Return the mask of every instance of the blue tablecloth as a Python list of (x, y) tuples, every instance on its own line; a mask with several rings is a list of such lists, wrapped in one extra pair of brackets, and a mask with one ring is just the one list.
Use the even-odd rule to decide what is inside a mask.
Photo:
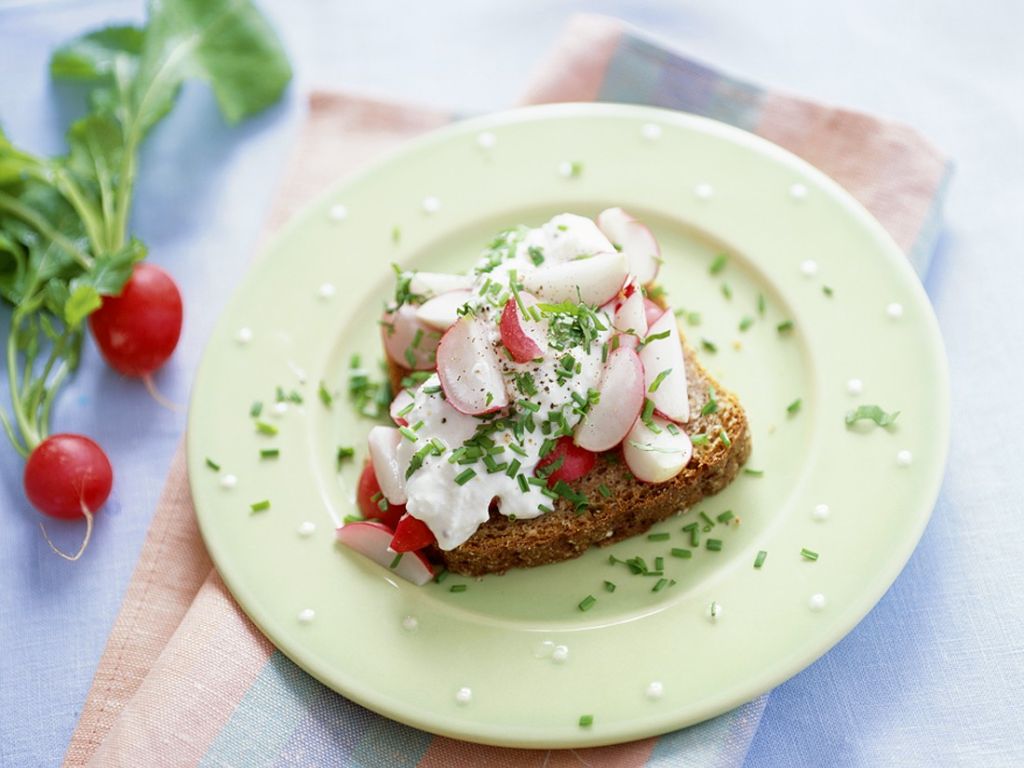
[[(534, 63), (576, 9), (617, 14), (728, 70), (809, 96), (895, 117), (922, 130), (959, 162), (947, 209), (947, 230), (926, 286), (939, 315), (951, 364), (954, 401), (952, 454), (936, 513), (906, 571), (863, 623), (819, 662), (773, 692), (746, 762), (749, 766), (840, 765), (1024, 764), (1024, 558), (1024, 475), (1016, 466), (1024, 450), (1023, 363), (1024, 315), (1015, 304), (1024, 282), (1024, 148), (1024, 54), (1017, 37), (1024, 26), (1024, 6), (1008, 0), (988, 8), (873, 0), (843, 6), (786, 0), (737, 2), (547, 2), (539, 0), (482, 4), (467, 0), (355, 3), (264, 1), (289, 46), (297, 68), (297, 81), (284, 103), (239, 129), (224, 126), (203, 86), (186, 87), (179, 107), (145, 145), (133, 230), (149, 244), (152, 259), (175, 274), (186, 297), (186, 326), (176, 357), (158, 375), (158, 386), (172, 399), (183, 403), (206, 337), (249, 259), (268, 203), (302, 117), (304, 91), (312, 85), (351, 89), (471, 111), (505, 108), (516, 99)], [(118, 472), (114, 496), (100, 515), (89, 555), (73, 565), (51, 555), (21, 494), (20, 463), (12, 450), (0, 452), (0, 767), (57, 765), (65, 749), (138, 552), (185, 417), (156, 407), (142, 387), (107, 370), (90, 346), (80, 375), (63, 395), (54, 418), (61, 428), (100, 436)], [(17, 143), (44, 153), (62, 149), (62, 128), (81, 106), (74, 93), (48, 83), (47, 52), (71, 35), (109, 21), (141, 18), (142, 2), (95, 0), (88, 2), (9, 3), (0, 10), (0, 123)], [(0, 331), (6, 333), (7, 311), (0, 314)]]

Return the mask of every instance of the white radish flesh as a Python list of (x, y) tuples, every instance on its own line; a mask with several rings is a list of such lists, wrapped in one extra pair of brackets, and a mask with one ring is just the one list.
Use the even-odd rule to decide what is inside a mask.
[(618, 445), (629, 431), (640, 413), (644, 399), (644, 373), (639, 357), (633, 349), (626, 347), (619, 347), (608, 356), (599, 387), (600, 399), (589, 410), (575, 430), (574, 441), (578, 446), (594, 452), (606, 451)]
[(399, 505), (407, 503), (404, 473), (404, 468), (399, 464), (398, 447), (403, 438), (398, 429), (392, 427), (376, 426), (370, 430), (368, 438), (369, 453), (374, 472), (382, 492), (389, 503)]
[(433, 567), (419, 552), (405, 552), (395, 565), (396, 553), (388, 548), (394, 532), (378, 522), (360, 521), (347, 524), (337, 530), (336, 534), (339, 541), (404, 579), (422, 587), (434, 577)]
[(496, 352), (487, 340), (485, 331), (472, 316), (465, 316), (449, 329), (442, 338), (437, 352), (438, 376), (448, 402), (457, 410), (464, 414), (477, 415), (495, 411), (507, 405), (508, 399)]
[(542, 266), (523, 275), (522, 281), (527, 290), (544, 300), (556, 303), (564, 301), (582, 302), (592, 306), (604, 304), (615, 296), (622, 286), (627, 275), (627, 268), (625, 255), (613, 251), (609, 253), (600, 253), (572, 261)]
[(640, 284), (649, 284), (657, 275), (660, 264), (660, 248), (652, 233), (648, 227), (619, 207), (604, 210), (597, 216), (597, 225), (613, 244), (619, 246), (627, 257), (630, 273), (636, 276)]
[(400, 426), (408, 426), (408, 422), (402, 412), (415, 401), (411, 392), (407, 389), (402, 389), (393, 400), (389, 408), (389, 414), (394, 422)]
[(416, 313), (417, 320), (430, 328), (440, 331), (444, 331), (456, 322), (459, 316), (458, 311), (472, 297), (472, 292), (467, 290), (455, 290), (440, 294), (420, 305)]
[(682, 471), (692, 457), (692, 445), (688, 435), (677, 427), (674, 435), (669, 428), (670, 422), (654, 415), (651, 421), (659, 431), (653, 431), (638, 418), (623, 442), (623, 453), (626, 464), (637, 479), (652, 483), (662, 483), (672, 479)]
[[(684, 355), (674, 312), (667, 311), (649, 328), (646, 338), (650, 340), (638, 352), (645, 371), (645, 389), (659, 413), (675, 422), (684, 423), (689, 420), (689, 400)], [(662, 338), (651, 338), (667, 334)]]
[(417, 308), (409, 304), (404, 304), (394, 313), (385, 313), (381, 321), (381, 332), (383, 344), (388, 357), (402, 367), (420, 370), (429, 370), (435, 366), (435, 355), (440, 338), (440, 332), (420, 322), (417, 318)]
[(453, 291), (471, 289), (475, 278), (471, 275), (463, 275), (428, 272), (416, 272), (411, 277), (409, 287), (411, 293), (429, 298)]

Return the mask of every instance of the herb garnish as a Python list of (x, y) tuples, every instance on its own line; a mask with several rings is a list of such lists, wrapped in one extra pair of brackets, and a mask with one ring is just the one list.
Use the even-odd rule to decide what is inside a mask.
[(897, 411), (890, 413), (885, 412), (879, 405), (861, 405), (856, 409), (847, 413), (845, 417), (845, 424), (850, 427), (861, 421), (867, 420), (872, 421), (877, 425), (883, 427), (890, 427), (894, 422), (901, 412)]

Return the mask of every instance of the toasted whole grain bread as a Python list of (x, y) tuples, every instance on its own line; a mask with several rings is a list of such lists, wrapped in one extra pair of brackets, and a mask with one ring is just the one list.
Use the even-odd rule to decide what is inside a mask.
[[(656, 523), (720, 491), (733, 480), (752, 450), (747, 418), (736, 396), (721, 388), (699, 362), (693, 350), (684, 342), (691, 420), (682, 428), (690, 435), (707, 434), (708, 443), (694, 446), (692, 459), (680, 474), (666, 483), (654, 484), (638, 481), (623, 462), (620, 448), (604, 453), (588, 475), (569, 484), (573, 489), (586, 495), (591, 505), (578, 514), (572, 503), (564, 499), (554, 500), (554, 511), (533, 519), (511, 520), (492, 508), (490, 518), (465, 542), (449, 552), (434, 548), (429, 556), (453, 573), (475, 576), (552, 563), (578, 557), (592, 545), (604, 546), (642, 533)], [(409, 371), (389, 360), (389, 375), (395, 393)], [(713, 386), (718, 406), (716, 413), (701, 415)], [(612, 493), (607, 500), (598, 490), (603, 483)], [(720, 438), (723, 430), (728, 437), (728, 444)]]

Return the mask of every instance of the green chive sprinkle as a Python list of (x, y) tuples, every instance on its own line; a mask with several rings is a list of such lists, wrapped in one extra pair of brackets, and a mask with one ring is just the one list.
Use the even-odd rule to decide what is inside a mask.
[(663, 589), (668, 585), (668, 579), (664, 578), (659, 578), (655, 584), (651, 591), (654, 592), (659, 592)]
[(708, 444), (709, 440), (708, 436), (703, 433), (699, 433), (691, 436), (691, 443), (696, 446), (700, 445), (704, 445)]
[(353, 447), (345, 446), (340, 446), (337, 448), (336, 461), (339, 467), (343, 462), (354, 458), (355, 454), (355, 450)]
[(468, 468), (462, 472), (454, 478), (455, 482), (460, 486), (465, 484), (471, 479), (476, 476), (476, 472), (472, 468)]
[(762, 550), (757, 553), (754, 563), (754, 568), (760, 569), (764, 563), (767, 557), (768, 552)]
[(731, 446), (732, 442), (724, 428), (720, 429), (720, 439), (724, 446), (729, 447)]
[(394, 244), (399, 244), (401, 237), (401, 230), (399, 226), (395, 225), (391, 231), (391, 239)]
[(692, 326), (697, 326), (701, 324), (701, 314), (698, 312), (689, 312), (686, 316), (687, 323)]
[(731, 510), (727, 510), (717, 515), (716, 519), (720, 523), (726, 524), (735, 518), (734, 514)]
[(333, 401), (333, 397), (326, 387), (325, 383), (322, 380), (319, 384), (318, 391), (319, 397), (321, 401), (326, 407), (331, 408)]
[(260, 449), (260, 456), (262, 459), (275, 458), (279, 458), (280, 450), (276, 448), (270, 448), (266, 449)]
[(717, 353), (718, 348), (716, 344), (706, 338), (701, 338), (701, 345), (703, 349), (710, 353)]
[(211, 458), (207, 457), (205, 460), (206, 466), (216, 472), (219, 472), (221, 468), (219, 464), (212, 460)]
[(777, 332), (780, 334), (784, 334), (789, 332), (793, 330), (794, 326), (794, 322), (791, 320), (787, 320), (782, 322), (777, 325)]
[(521, 462), (517, 459), (513, 459), (508, 465), (506, 471), (506, 475), (511, 478), (516, 476), (521, 466)]
[(664, 557), (660, 556), (655, 557), (655, 562), (654, 569), (657, 571), (664, 571)]
[(597, 602), (597, 598), (592, 595), (587, 595), (578, 605), (578, 609), (584, 612), (589, 610)]
[(748, 315), (742, 318), (739, 324), (739, 328), (740, 332), (744, 332), (748, 330), (754, 323), (754, 318)]
[(404, 437), (412, 442), (417, 442), (418, 436), (415, 431), (407, 427), (403, 426), (399, 427), (399, 431)]
[(610, 592), (614, 592), (616, 589), (616, 584), (610, 581), (605, 580), (603, 583), (606, 591)]
[(728, 261), (728, 256), (724, 253), (720, 253), (714, 258), (709, 267), (709, 273), (712, 275), (716, 275), (723, 271)]
[(825, 296), (832, 298), (834, 293), (833, 289), (827, 285), (823, 285), (822, 289)]
[(434, 577), (434, 581), (439, 584), (443, 582), (449, 575), (449, 571), (443, 567)]
[(252, 418), (258, 418), (262, 411), (263, 405), (261, 401), (256, 401), (251, 405), (249, 413)]
[(766, 302), (765, 298), (763, 294), (759, 294), (757, 300), (757, 310), (759, 314), (763, 316), (766, 310)]
[(343, 524), (348, 524), (354, 522), (361, 522), (366, 519), (359, 515), (345, 515), (343, 518)]
[(721, 286), (721, 291), (723, 295), (727, 300), (731, 300), (733, 296), (731, 287), (727, 282), (723, 282)]
[(269, 500), (262, 500), (251, 504), (250, 507), (252, 512), (257, 512), (266, 510), (270, 508), (271, 504)]
[(585, 714), (586, 715), (581, 715), (578, 722), (580, 727), (590, 727), (593, 723), (593, 715)]
[(661, 371), (651, 383), (648, 389), (648, 393), (655, 393), (657, 390), (668, 375), (672, 372), (671, 368)]
[(791, 415), (795, 415), (801, 409), (802, 403), (802, 399), (798, 398), (792, 402), (786, 407), (786, 411)]
[(612, 494), (608, 487), (603, 483), (598, 486), (598, 493), (605, 498), (611, 498)]
[(660, 532), (648, 534), (647, 539), (651, 541), (664, 541), (670, 539), (670, 533), (666, 532)]
[(707, 532), (713, 528), (715, 524), (707, 515), (704, 511), (700, 511), (699, 514), (700, 518), (704, 521), (704, 531)]
[(672, 548), (669, 553), (674, 557), (682, 559), (688, 559), (692, 558), (692, 554), (691, 550), (680, 548)]
[(395, 555), (388, 568), (394, 570), (399, 564), (401, 560), (404, 553), (400, 552)]
[(746, 475), (754, 477), (760, 477), (764, 476), (764, 470), (761, 470), (749, 468), (744, 468), (742, 472)]
[(454, 584), (450, 586), (449, 591), (453, 593), (458, 593), (465, 592), (468, 587), (466, 584)]
[(802, 548), (800, 553), (803, 558), (810, 561), (815, 561), (819, 558), (819, 554), (813, 551), (806, 548)]
[(275, 426), (266, 422), (258, 421), (255, 424), (257, 432), (264, 435), (273, 436), (278, 434), (278, 428)]
[(708, 538), (706, 541), (706, 548), (711, 551), (720, 551), (723, 544), (721, 540)]
[(700, 415), (703, 416), (709, 415), (718, 412), (718, 404), (714, 387), (708, 387), (708, 402), (701, 408)]
[(526, 478), (524, 474), (519, 474), (516, 479), (520, 488), (523, 493), (527, 493), (529, 489), (529, 485)]
[(642, 343), (645, 346), (649, 344), (654, 341), (661, 340), (667, 338), (671, 333), (670, 329), (656, 334), (651, 334), (644, 338)]

